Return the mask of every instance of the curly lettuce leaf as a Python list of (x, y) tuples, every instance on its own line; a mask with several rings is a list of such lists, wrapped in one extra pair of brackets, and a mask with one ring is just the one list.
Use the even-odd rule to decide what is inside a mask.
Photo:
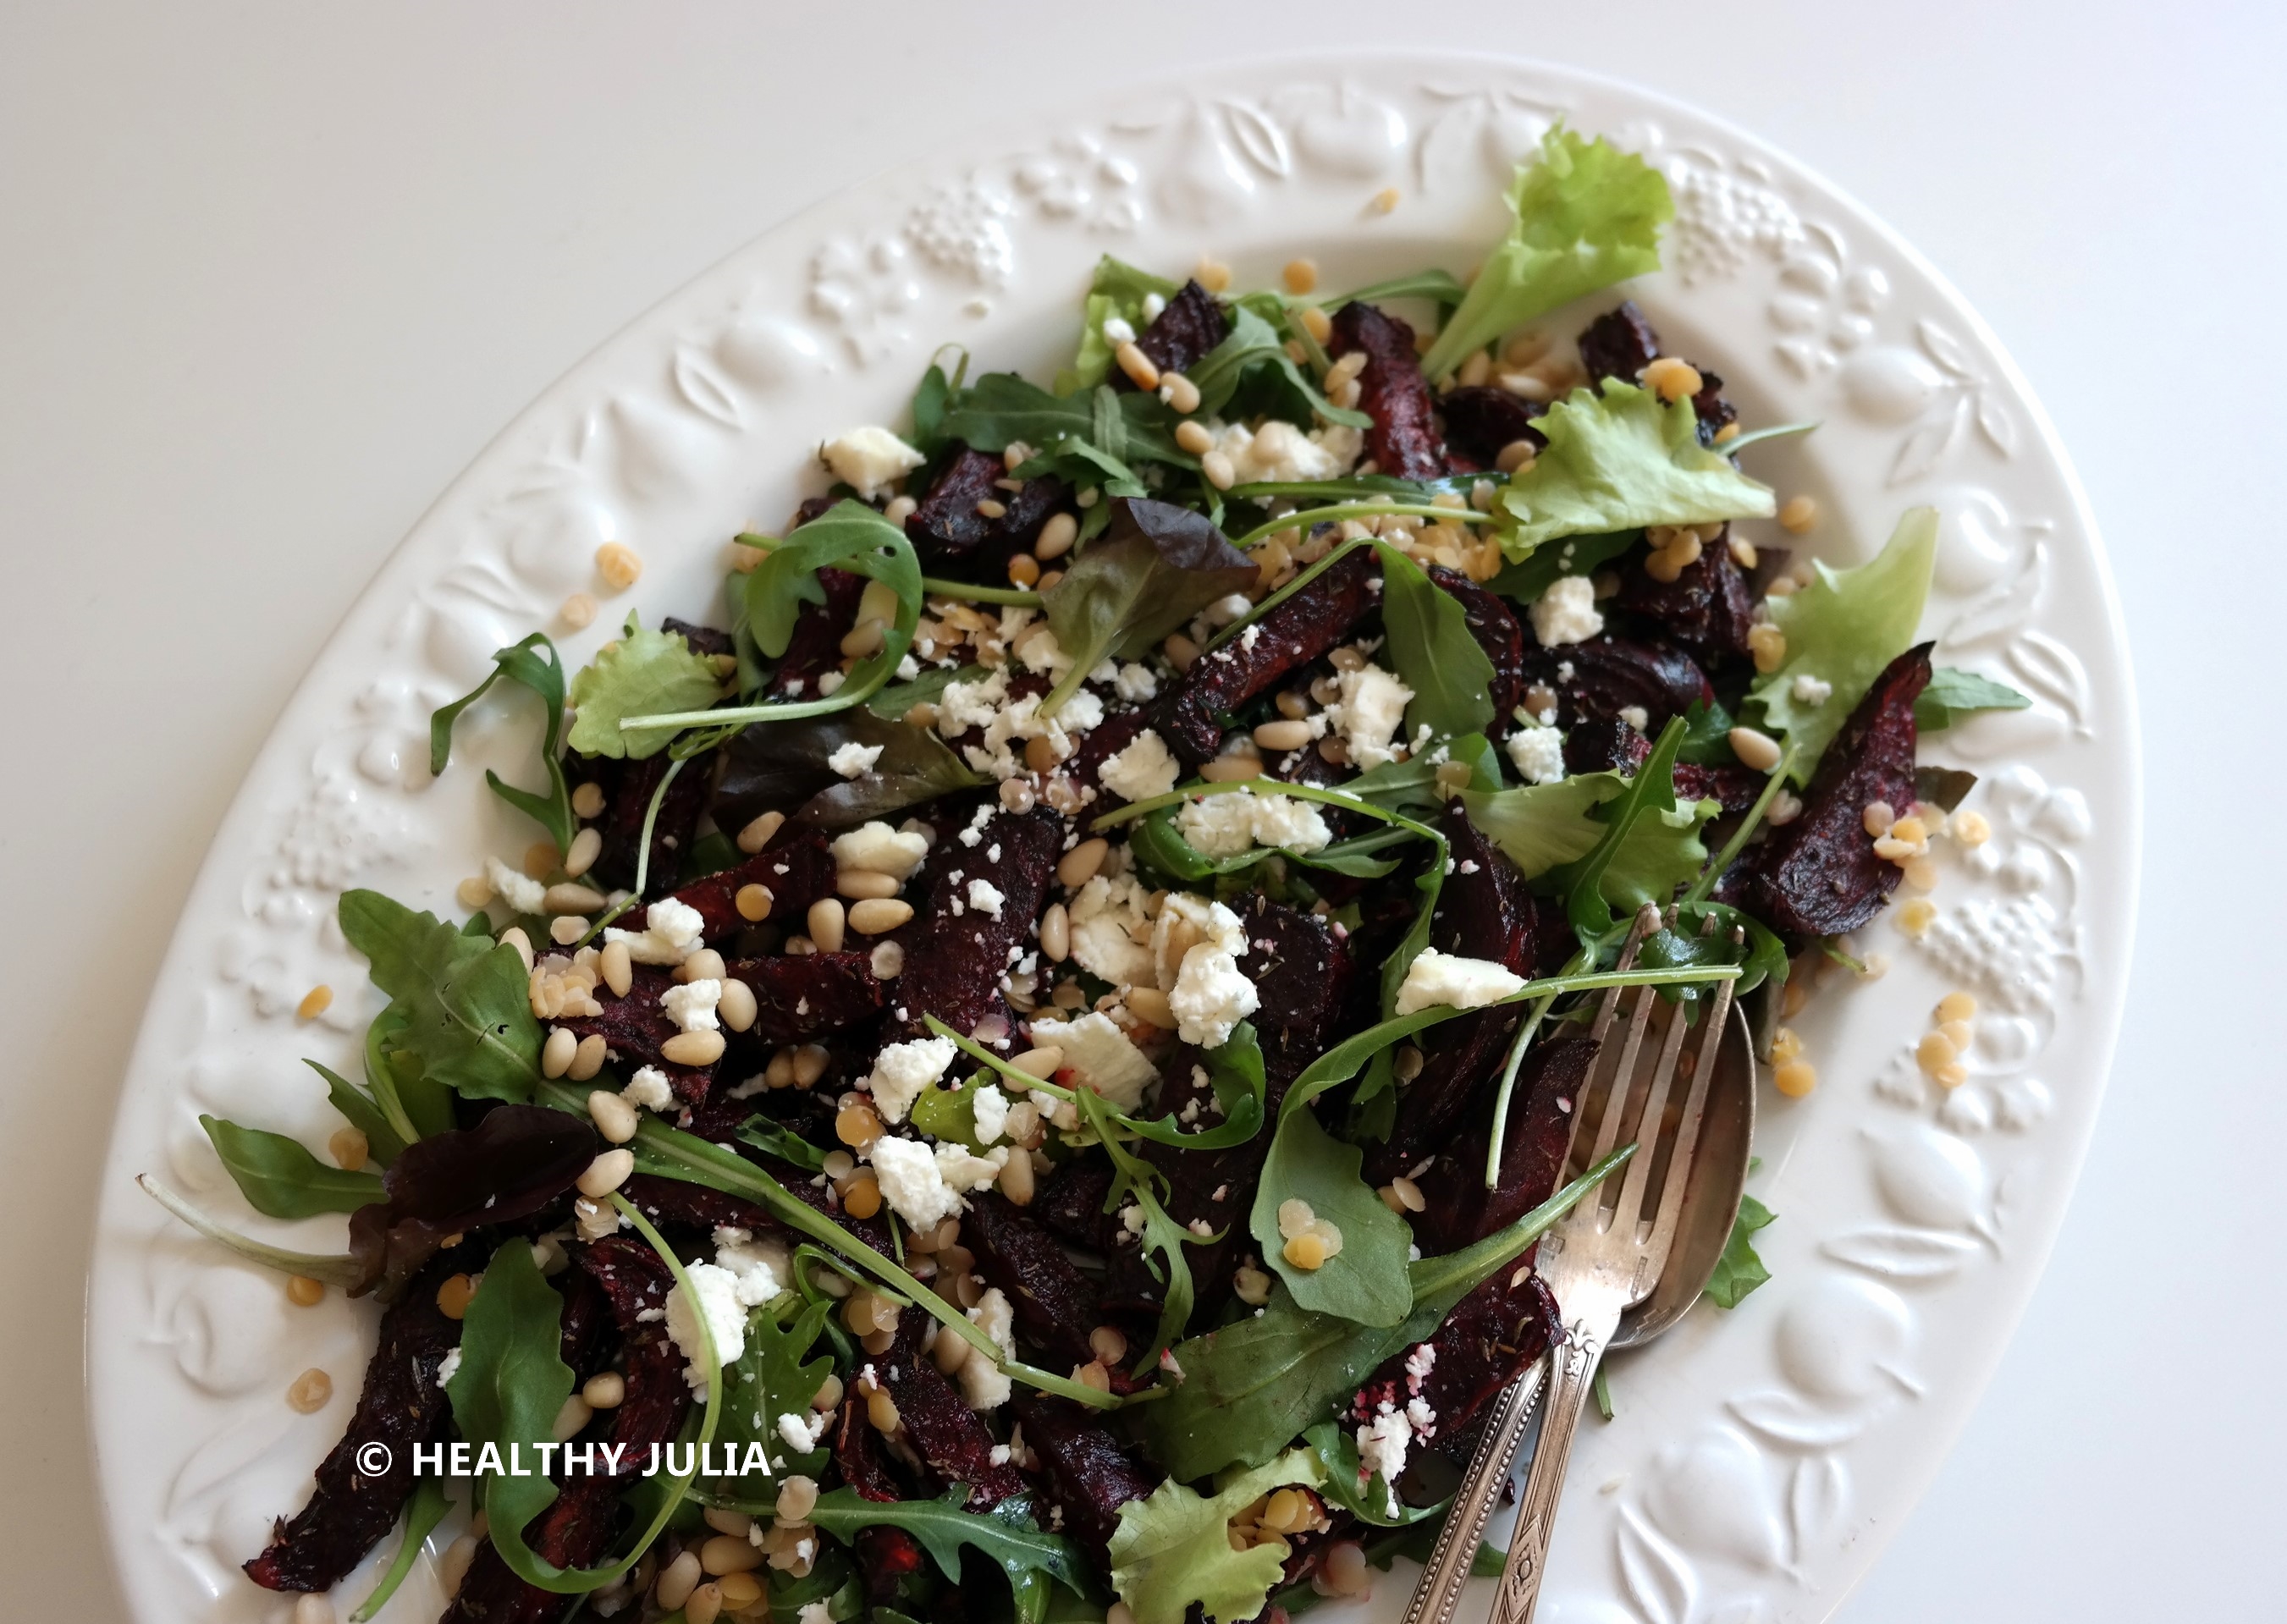
[(1256, 578), (1257, 569), (1208, 518), (1170, 503), (1119, 498), (1107, 530), (1043, 596), (1043, 611), (1061, 649), (1074, 662), (1041, 706), (1042, 714), (1054, 714), (1105, 658), (1136, 658), (1207, 606), (1248, 587)]
[[(1919, 622), (1931, 580), (1938, 532), (1938, 515), (1930, 508), (1909, 509), (1879, 554), (1864, 564), (1840, 572), (1820, 563), (1813, 583), (1793, 595), (1768, 600), (1770, 619), (1785, 635), (1785, 663), (1753, 684), (1748, 702), (1760, 708), (1764, 730), (1784, 735), (1795, 747), (1791, 775), (1796, 784), (1808, 784), (1820, 757), (1885, 667), (1911, 645)], [(1811, 704), (1795, 693), (1797, 677), (1813, 677), (1832, 689), (1819, 703)]]
[(1531, 467), (1513, 476), (1500, 495), (1505, 515), (1495, 532), (1506, 557), (1520, 563), (1545, 542), (1574, 535), (1603, 535), (1655, 525), (1694, 524), (1771, 516), (1777, 509), (1770, 489), (1740, 472), (1728, 458), (1698, 444), (1696, 414), (1688, 399), (1664, 403), (1652, 392), (1616, 380), (1605, 380), (1601, 394), (1582, 388), (1552, 406), (1535, 424), (1549, 442)]
[(643, 760), (664, 749), (678, 729), (668, 727), (624, 733), (620, 725), (623, 718), (706, 709), (722, 696), (723, 678), (713, 660), (694, 651), (682, 634), (645, 629), (632, 614), (620, 639), (607, 645), (571, 681), (570, 699), (578, 711), (568, 737), (573, 748), (587, 754)]
[(1724, 1309), (1735, 1308), (1739, 1301), (1772, 1277), (1751, 1243), (1753, 1234), (1772, 1223), (1777, 1216), (1752, 1195), (1743, 1195), (1733, 1229), (1703, 1295)]
[(1209, 1497), (1170, 1478), (1146, 1499), (1124, 1504), (1110, 1547), (1114, 1587), (1139, 1624), (1182, 1624), (1194, 1602), (1214, 1624), (1227, 1624), (1254, 1617), (1282, 1577), (1286, 1552), (1282, 1544), (1262, 1544), (1242, 1552), (1231, 1548), (1231, 1519), (1252, 1502), (1282, 1486), (1319, 1486), (1326, 1475), (1316, 1451), (1299, 1447), (1235, 1478)]
[(1468, 354), (1526, 322), (1588, 293), (1659, 268), (1658, 232), (1674, 215), (1666, 178), (1635, 154), (1622, 152), (1600, 138), (1589, 141), (1559, 126), (1544, 136), (1538, 161), (1518, 167), (1508, 200), (1515, 225), (1488, 258), (1423, 361), (1423, 372), (1434, 381), (1452, 371)]
[(1073, 366), (1056, 374), (1054, 393), (1066, 397), (1094, 387), (1108, 378), (1115, 349), (1103, 334), (1104, 321), (1117, 316), (1140, 333), (1149, 322), (1144, 310), (1147, 297), (1155, 294), (1163, 300), (1174, 297), (1181, 285), (1105, 254), (1097, 263), (1085, 304), (1084, 322)]

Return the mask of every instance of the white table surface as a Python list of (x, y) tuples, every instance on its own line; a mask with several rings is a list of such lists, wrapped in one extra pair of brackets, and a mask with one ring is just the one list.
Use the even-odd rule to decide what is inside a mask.
[(1853, 1624), (2280, 1616), (2275, 1552), (2287, 1402), (2277, 1376), (2287, 1184), (2273, 1165), (2287, 1128), (2268, 906), (2287, 787), (2279, 746), (2287, 530), (2275, 502), (2283, 385), (2287, 9), (2251, 0), (2168, 7), (2124, 1), (1550, 4), (1261, 0), (1240, 5), (616, 4), (392, 0), (392, 4), (17, 3), (0, 10), (0, 666), (11, 745), (0, 837), (14, 927), (0, 937), (11, 1051), (0, 1083), (0, 1179), (18, 1223), (0, 1257), (0, 1518), (16, 1557), (0, 1566), (0, 1617), (117, 1618), (87, 1449), (79, 1306), (92, 1187), (131, 1033), (172, 921), (226, 800), (293, 683), (388, 549), (475, 450), (556, 374), (653, 300), (792, 210), (1031, 97), (1053, 104), (1127, 70), (1375, 37), (1556, 57), (1692, 99), (1788, 147), (1902, 227), (1981, 308), (2035, 383), (2079, 462), (2124, 590), (2144, 704), (2149, 836), (2133, 1012), (2093, 1154), (2053, 1265), (1999, 1376), (1933, 1491), (1842, 1616)]

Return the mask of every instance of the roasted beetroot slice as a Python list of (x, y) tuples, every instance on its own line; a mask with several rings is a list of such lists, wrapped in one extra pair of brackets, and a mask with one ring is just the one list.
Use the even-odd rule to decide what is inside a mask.
[[(369, 1360), (356, 1408), (343, 1438), (316, 1470), (316, 1487), (302, 1512), (277, 1527), (269, 1547), (242, 1567), (256, 1584), (275, 1591), (322, 1591), (331, 1589), (392, 1528), (415, 1486), (412, 1447), (443, 1438), (450, 1422), (449, 1400), (437, 1381), (438, 1367), (459, 1340), (460, 1325), (440, 1313), (436, 1292), (448, 1276), (480, 1261), (479, 1250), (464, 1247), (431, 1262), (382, 1317), (378, 1345)], [(378, 1477), (359, 1470), (355, 1458), (360, 1447), (375, 1440), (387, 1446), (392, 1465)]]
[(963, 445), (944, 467), (920, 503), (905, 522), (907, 535), (924, 567), (963, 562), (985, 544), (993, 529), (992, 521), (977, 511), (977, 503), (1001, 496), (994, 483), (1006, 475), (1006, 465), (1000, 455), (980, 452)]
[[(582, 1477), (568, 1482), (526, 1533), (526, 1541), (542, 1558), (563, 1568), (593, 1565), (606, 1550), (617, 1512), (618, 1489), (609, 1478)], [(482, 1544), (439, 1624), (550, 1624), (564, 1616), (572, 1598), (534, 1587), (516, 1575), (488, 1539)]]
[(922, 1338), (933, 1321), (924, 1310), (914, 1306), (903, 1312), (891, 1349), (873, 1362), (890, 1374), (889, 1387), (899, 1415), (898, 1437), (912, 1448), (933, 1478), (932, 1494), (957, 1483), (969, 1488), (969, 1510), (985, 1511), (1013, 1495), (1027, 1492), (1033, 1486), (1020, 1469), (1004, 1460), (996, 1465), (993, 1457), (997, 1442), (979, 1414), (970, 1408), (956, 1387), (922, 1352)]
[(1059, 1239), (1072, 1245), (1099, 1251), (1104, 1250), (1105, 1221), (1104, 1203), (1114, 1177), (1108, 1160), (1096, 1153), (1087, 1153), (1060, 1164), (1039, 1190), (1028, 1213)]
[(1026, 1396), (1013, 1407), (1026, 1444), (1039, 1458), (1049, 1498), (1063, 1512), (1062, 1528), (1089, 1548), (1100, 1562), (1109, 1566), (1108, 1545), (1118, 1526), (1120, 1506), (1149, 1496), (1161, 1478), (1136, 1462), (1111, 1432), (1085, 1408), (1068, 1400), (1047, 1396)]
[(1411, 325), (1369, 304), (1353, 302), (1335, 313), (1329, 351), (1337, 358), (1359, 350), (1369, 358), (1359, 375), (1359, 406), (1373, 419), (1366, 438), (1369, 453), (1381, 474), (1413, 479), (1434, 479), (1444, 472), (1444, 458), (1428, 383), (1422, 374)]
[(1139, 710), (1112, 716), (1080, 737), (1076, 749), (1061, 770), (1085, 797), (1094, 794), (1087, 803), (1088, 816), (1096, 816), (1126, 806), (1127, 801), (1102, 784), (1101, 772), (1106, 760), (1126, 749), (1151, 722), (1148, 713)]
[(1379, 609), (1378, 571), (1372, 549), (1362, 548), (1338, 560), (1304, 590), (1287, 599), (1254, 624), (1259, 630), (1250, 647), (1238, 638), (1201, 657), (1159, 699), (1153, 722), (1170, 748), (1193, 765), (1211, 759), (1219, 752), (1223, 731), (1218, 720), (1275, 685), (1290, 672), (1320, 657), (1343, 641), (1362, 619)]
[(1538, 449), (1546, 445), (1546, 438), (1534, 425), (1534, 419), (1544, 414), (1547, 408), (1493, 386), (1459, 387), (1438, 398), (1449, 451), (1464, 455), (1481, 468), (1492, 468), (1505, 446), (1523, 439)]
[(1657, 643), (1605, 635), (1580, 643), (1546, 648), (1529, 643), (1523, 658), (1527, 683), (1545, 686), (1558, 697), (1556, 725), (1569, 728), (1582, 717), (1602, 721), (1618, 718), (1624, 710), (1638, 708), (1645, 713), (1644, 731), (1655, 735), (1669, 718), (1684, 713), (1695, 704), (1713, 702), (1714, 691), (1698, 666), (1682, 650)]
[(619, 1192), (655, 1224), (711, 1233), (716, 1227), (731, 1226), (756, 1233), (785, 1233), (785, 1227), (766, 1208), (737, 1196), (683, 1180), (641, 1173), (631, 1175)]
[[(1008, 1016), (999, 983), (1026, 949), (1063, 846), (1063, 820), (1046, 809), (1021, 815), (998, 811), (984, 826), (973, 848), (954, 836), (946, 862), (923, 894), (916, 920), (902, 938), (905, 968), (890, 1001), (893, 1007), (885, 1042), (928, 1037), (924, 1014), (934, 1014), (962, 1035), (973, 1035), (990, 1015)], [(971, 903), (969, 886), (981, 879), (1001, 895), (997, 916)]]
[[(1137, 346), (1161, 373), (1187, 372), (1226, 338), (1230, 324), (1220, 303), (1196, 279), (1188, 280), (1136, 338)], [(1114, 367), (1109, 379), (1116, 390), (1133, 389), (1134, 385), (1122, 371)]]
[(679, 1100), (694, 1105), (706, 1100), (714, 1068), (688, 1068), (666, 1060), (661, 1046), (682, 1030), (665, 1011), (662, 996), (676, 983), (670, 972), (657, 966), (636, 965), (629, 994), (615, 997), (605, 985), (594, 989), (602, 1014), (559, 1017), (555, 1022), (583, 1039), (593, 1034), (605, 1037), (608, 1053), (620, 1059), (631, 1076), (634, 1069), (649, 1065), (663, 1072)]
[(1723, 765), (1705, 766), (1680, 762), (1674, 769), (1674, 790), (1679, 800), (1713, 799), (1719, 802), (1725, 816), (1734, 816), (1747, 810), (1760, 795), (1767, 779), (1746, 768)]
[(885, 986), (873, 974), (867, 954), (844, 951), (735, 960), (726, 967), (730, 977), (744, 982), (754, 991), (758, 1013), (748, 1036), (772, 1044), (801, 1043), (840, 1032), (876, 1017), (884, 1005)]
[(973, 1196), (961, 1234), (976, 1258), (977, 1273), (1009, 1299), (1020, 1337), (1048, 1353), (1050, 1368), (1064, 1369), (1094, 1360), (1089, 1335), (1106, 1321), (1097, 1289), (1075, 1267), (1056, 1240), (996, 1191)]
[[(891, 1472), (878, 1433), (868, 1422), (867, 1400), (852, 1391), (842, 1403), (833, 1447), (834, 1462), (843, 1480), (861, 1499), (890, 1503), (909, 1496)], [(901, 1581), (922, 1570), (926, 1557), (917, 1541), (906, 1530), (884, 1525), (861, 1529), (851, 1545), (865, 1579), (869, 1599), (880, 1604), (896, 1597)]]
[(1878, 855), (1863, 823), (1863, 808), (1877, 800), (1902, 808), (1915, 800), (1916, 699), (1930, 679), (1930, 643), (1903, 653), (1882, 672), (1827, 750), (1803, 798), (1803, 810), (1795, 820), (1777, 830), (1745, 858), (1749, 906), (1774, 928), (1800, 937), (1835, 935), (1856, 929), (1878, 914), (1901, 878), (1901, 867)]
[(1581, 718), (1568, 727), (1563, 745), (1564, 763), (1568, 775), (1614, 771), (1632, 776), (1650, 753), (1651, 741), (1625, 721), (1614, 717), (1601, 719)]
[(1288, 1084), (1331, 1045), (1333, 1034), (1343, 1026), (1355, 966), (1353, 958), (1323, 919), (1258, 895), (1241, 912), (1248, 939), (1244, 971), (1256, 985), (1261, 1005), (1252, 1020), (1264, 1054), (1270, 1111), (1274, 1114)]
[(1598, 1048), (1593, 1038), (1569, 1037), (1536, 1043), (1521, 1065), (1504, 1139), (1500, 1183), (1489, 1192), (1483, 1184), (1491, 1130), (1490, 1112), (1482, 1113), (1416, 1179), (1428, 1207), (1413, 1222), (1420, 1246), (1432, 1256), (1460, 1249), (1515, 1221), (1551, 1195), (1562, 1179), (1579, 1091)]
[(1347, 1419), (1353, 1424), (1368, 1421), (1386, 1406), (1402, 1412), (1418, 1396), (1436, 1417), (1432, 1439), (1446, 1439), (1469, 1425), (1483, 1405), (1540, 1356), (1563, 1331), (1557, 1302), (1526, 1259), (1519, 1258), (1468, 1293), (1430, 1336), (1387, 1361), (1353, 1399)]
[(1692, 398), (1698, 437), (1703, 445), (1713, 445), (1716, 436), (1722, 429), (1737, 422), (1738, 414), (1735, 406), (1722, 395), (1723, 379), (1708, 368), (1694, 365), (1702, 380), (1702, 387)]
[(661, 631), (684, 636), (692, 651), (701, 655), (719, 658), (733, 655), (734, 646), (730, 635), (713, 627), (685, 621), (673, 616), (662, 618)]
[[(603, 763), (583, 762), (575, 756), (566, 768), (572, 780), (608, 781), (606, 807), (597, 825), (603, 835), (600, 853), (590, 871), (595, 882), (611, 889), (633, 887), (642, 830), (652, 798), (670, 762), (664, 753), (648, 759), (610, 764), (619, 770), (605, 774)], [(711, 765), (701, 761), (678, 773), (662, 798), (653, 825), (645, 895), (655, 899), (673, 891), (695, 837), (697, 823), (710, 794)]]
[(1658, 336), (1635, 303), (1630, 300), (1591, 322), (1579, 335), (1578, 343), (1583, 366), (1592, 382), (1599, 385), (1609, 377), (1634, 384), (1642, 368), (1660, 354)]
[[(795, 921), (802, 919), (814, 903), (835, 895), (836, 866), (831, 855), (829, 836), (807, 824), (789, 823), (782, 826), (767, 847), (732, 868), (698, 880), (676, 891), (675, 898), (700, 913), (708, 942), (720, 947), (749, 923), (737, 911), (735, 896), (748, 884), (761, 884), (772, 895), (772, 919)], [(719, 809), (730, 815), (733, 829), (747, 821), (725, 802)], [(627, 921), (630, 928), (641, 928), (640, 917)], [(747, 818), (769, 808), (756, 807)]]
[(1494, 669), (1490, 690), (1494, 712), (1493, 730), (1505, 730), (1523, 700), (1526, 683), (1523, 669), (1525, 640), (1523, 628), (1505, 601), (1458, 572), (1434, 565), (1428, 572), (1431, 579), (1461, 605), (1468, 628)]
[[(1369, 1183), (1379, 1186), (1413, 1170), (1449, 1144), (1475, 1105), (1486, 1105), (1485, 1088), (1497, 1075), (1523, 1011), (1509, 1006), (1473, 1012), (1432, 1028), (1418, 1040), (1424, 1063), (1413, 1081), (1401, 1085), (1389, 1140), (1368, 1147), (1365, 1169)], [(1470, 823), (1459, 800), (1449, 802), (1439, 821), (1456, 868), (1444, 880), (1431, 928), (1430, 944), (1442, 952), (1492, 961), (1527, 977), (1532, 974), (1535, 905), (1516, 868)]]
[(1698, 559), (1683, 569), (1674, 582), (1660, 582), (1646, 571), (1639, 556), (1620, 572), (1620, 591), (1613, 601), (1617, 608), (1655, 623), (1663, 639), (1684, 650), (1705, 668), (1714, 670), (1747, 658), (1747, 633), (1753, 623), (1754, 603), (1744, 572), (1732, 558), (1726, 540), (1705, 544)]
[(815, 578), (826, 595), (824, 603), (804, 603), (797, 613), (788, 643), (768, 686), (771, 698), (818, 698), (817, 682), (826, 672), (841, 670), (841, 642), (851, 629), (866, 583), (865, 578), (834, 568), (819, 572)]

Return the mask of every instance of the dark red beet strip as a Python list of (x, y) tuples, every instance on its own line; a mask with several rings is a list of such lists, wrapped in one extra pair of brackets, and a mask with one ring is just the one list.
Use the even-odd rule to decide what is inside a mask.
[(1374, 420), (1366, 438), (1369, 454), (1382, 474), (1413, 479), (1432, 479), (1444, 472), (1444, 458), (1428, 381), (1422, 376), (1411, 325), (1365, 304), (1351, 303), (1335, 313), (1329, 351), (1337, 358), (1361, 350), (1368, 358), (1359, 376), (1359, 406)]

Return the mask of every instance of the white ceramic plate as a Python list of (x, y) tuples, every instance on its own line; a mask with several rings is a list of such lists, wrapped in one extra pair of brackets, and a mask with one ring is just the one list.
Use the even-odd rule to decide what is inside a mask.
[[(1880, 923), (1860, 943), (1890, 962), (1885, 980), (1824, 995), (1799, 1022), (1823, 1081), (1808, 1100), (1763, 1099), (1756, 1194), (1780, 1215), (1758, 1242), (1776, 1279), (1731, 1313), (1701, 1308), (1657, 1346), (1613, 1366), (1618, 1418), (1587, 1427), (1558, 1533), (1545, 1617), (1718, 1624), (1826, 1618), (1902, 1520), (1977, 1399), (2040, 1272), (2091, 1131), (2125, 990), (2138, 844), (2137, 742), (2119, 617), (2085, 504), (2039, 407), (1981, 321), (1902, 241), (1823, 181), (1733, 129), (1635, 90), (1517, 62), (1364, 51), (1306, 63), (1217, 69), (953, 148), (780, 225), (643, 317), (548, 391), (474, 461), (382, 570), (293, 698), (218, 833), (147, 1011), (110, 1154), (91, 1292), (89, 1374), (114, 1548), (138, 1617), (150, 1621), (282, 1619), (285, 1605), (238, 1575), (345, 1424), (372, 1332), (366, 1306), (289, 1307), (275, 1280), (189, 1236), (134, 1188), (152, 1171), (249, 1228), (333, 1250), (342, 1220), (272, 1226), (245, 1210), (195, 1124), (202, 1110), (323, 1141), (335, 1123), (302, 1056), (348, 1068), (376, 1000), (330, 922), (336, 893), (363, 884), (443, 912), (477, 852), (520, 853), (532, 831), (483, 791), (480, 765), (528, 773), (531, 716), (503, 706), (473, 718), (445, 781), (426, 774), (426, 715), (578, 590), (600, 591), (590, 560), (604, 540), (629, 542), (650, 567), (565, 653), (580, 662), (629, 609), (697, 616), (714, 605), (726, 537), (777, 523), (822, 480), (807, 453), (826, 434), (897, 415), (931, 351), (958, 342), (990, 367), (1049, 368), (1068, 354), (1089, 265), (1106, 250), (1177, 274), (1210, 254), (1257, 286), (1301, 253), (1337, 288), (1436, 262), (1463, 271), (1499, 233), (1509, 167), (1556, 118), (1645, 153), (1667, 173), (1678, 204), (1664, 272), (1633, 288), (1674, 348), (1715, 367), (1750, 424), (1818, 418), (1816, 435), (1752, 453), (1751, 469), (1824, 510), (1811, 545), (1838, 564), (1869, 554), (1908, 504), (1935, 503), (1945, 522), (1928, 629), (1944, 660), (2003, 676), (2037, 703), (1942, 735), (1925, 755), (1978, 770), (1991, 842), (1945, 863), (1939, 926), (1918, 944)], [(1936, 997), (1969, 988), (1987, 1010), (1967, 1084), (1942, 1097), (1910, 1058)], [(283, 1401), (289, 1382), (312, 1365), (333, 1374), (331, 1405), (305, 1418)], [(442, 1604), (426, 1564), (387, 1617), (433, 1620)], [(1396, 1619), (1412, 1572), (1403, 1568), (1349, 1617)], [(297, 1022), (296, 1003), (321, 981), (337, 997), (316, 1021)]]

